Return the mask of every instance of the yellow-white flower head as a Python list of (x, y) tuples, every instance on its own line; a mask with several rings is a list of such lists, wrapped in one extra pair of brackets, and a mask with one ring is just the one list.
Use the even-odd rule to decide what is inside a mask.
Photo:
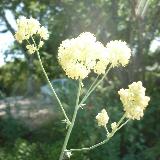
[(42, 39), (47, 40), (49, 38), (49, 34), (47, 28), (46, 28), (43, 26), (39, 28), (38, 33)]
[(66, 76), (67, 74), (69, 78), (76, 79), (84, 79), (88, 75), (90, 71), (83, 65), (80, 63), (69, 63), (71, 64), (67, 63), (69, 64), (65, 67)]
[(44, 27), (42, 26), (41, 28), (39, 21), (33, 18), (31, 18), (27, 19), (27, 18), (23, 16), (24, 17), (19, 17), (21, 18), (17, 19), (17, 28), (18, 28), (16, 33), (15, 34), (15, 39), (20, 43), (22, 43), (23, 40), (27, 40), (32, 36), (36, 34), (38, 34), (39, 35), (41, 39), (46, 40), (48, 39), (48, 30)]
[(27, 45), (26, 48), (27, 48), (29, 53), (32, 54), (37, 50), (37, 49), (34, 44), (30, 45)]
[[(98, 72), (101, 72), (97, 69), (95, 69), (96, 64), (99, 59), (100, 61), (100, 57), (105, 57), (101, 55), (105, 54), (104, 53), (105, 47), (100, 42), (96, 41), (96, 37), (92, 34), (89, 32), (85, 32), (81, 34), (76, 38), (69, 39), (62, 41), (62, 42), (58, 50), (58, 59), (60, 64), (66, 73), (67, 76), (73, 79), (83, 79), (88, 76), (89, 73), (94, 69), (94, 70), (98, 70)], [(102, 69), (104, 70), (104, 66)], [(100, 71), (103, 72), (105, 71)]]
[(26, 35), (27, 33), (29, 37), (37, 33), (38, 29), (40, 28), (40, 24), (39, 21), (31, 17), (32, 18), (27, 19), (27, 23), (28, 21), (26, 28), (26, 33), (27, 31)]
[(109, 63), (110, 62), (106, 60), (108, 59), (105, 60), (104, 58), (103, 60), (99, 60), (94, 67), (94, 72), (98, 74), (98, 75), (103, 74), (105, 74), (105, 71)]
[(131, 56), (131, 49), (128, 47), (126, 42), (120, 40), (117, 40), (113, 41), (109, 41), (111, 42), (107, 43), (106, 48), (106, 50), (109, 62), (110, 62), (113, 67), (120, 65), (125, 66), (129, 63), (129, 60)]
[(105, 109), (101, 109), (103, 110), (99, 113), (98, 114), (96, 117), (97, 123), (98, 121), (98, 126), (106, 126), (107, 122), (108, 124), (109, 118), (109, 117), (106, 110)]
[(133, 82), (133, 83), (129, 85), (129, 89), (120, 89), (118, 92), (119, 96), (120, 94), (120, 100), (122, 101), (124, 108), (125, 113), (126, 111), (126, 117), (130, 119), (135, 119), (140, 120), (141, 117), (143, 117), (144, 113), (143, 113), (147, 106), (150, 99), (148, 96), (145, 96), (145, 91), (146, 89), (142, 86), (142, 82), (140, 81), (136, 82)]
[(45, 43), (41, 40), (38, 45), (38, 48), (41, 48), (44, 44)]

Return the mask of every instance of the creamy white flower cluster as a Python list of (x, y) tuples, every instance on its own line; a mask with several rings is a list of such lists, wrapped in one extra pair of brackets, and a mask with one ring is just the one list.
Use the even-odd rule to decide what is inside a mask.
[(144, 113), (143, 113), (147, 106), (150, 99), (148, 96), (145, 96), (145, 91), (146, 89), (142, 86), (142, 82), (140, 81), (136, 82), (133, 82), (133, 83), (129, 85), (129, 89), (120, 89), (118, 92), (119, 96), (120, 94), (120, 100), (122, 101), (124, 108), (125, 113), (126, 111), (126, 117), (130, 119), (135, 119), (140, 120), (141, 117), (143, 117)]
[(101, 109), (103, 110), (99, 113), (98, 114), (96, 117), (97, 123), (98, 121), (98, 126), (104, 126), (105, 127), (109, 120), (109, 117), (106, 110), (105, 109)]
[(127, 43), (120, 40), (116, 40), (114, 41), (109, 41), (111, 42), (107, 43), (106, 48), (106, 52), (108, 55), (107, 57), (109, 61), (113, 67), (120, 65), (125, 66), (129, 63), (129, 61), (131, 54), (131, 50), (127, 45)]
[(88, 76), (92, 69), (95, 69), (95, 71), (98, 71), (98, 64), (96, 68), (96, 60), (97, 62), (99, 58), (103, 56), (105, 48), (100, 42), (96, 41), (96, 37), (92, 34), (88, 32), (86, 32), (81, 34), (76, 38), (68, 39), (63, 41), (59, 48), (58, 52), (58, 56), (59, 62), (62, 67), (65, 71), (67, 76), (73, 79), (83, 79)]
[(73, 79), (83, 79), (88, 76), (89, 73), (93, 70), (95, 73), (100, 74), (104, 74), (108, 64), (111, 64), (113, 68), (114, 67), (120, 65), (124, 66), (128, 64), (130, 56), (131, 56), (131, 51), (129, 47), (127, 46), (126, 42), (118, 41), (112, 41), (107, 44), (106, 47), (101, 43), (97, 41), (95, 36), (89, 32), (85, 32), (81, 34), (76, 38), (68, 39), (63, 41), (60, 46), (58, 50), (58, 56), (59, 62), (62, 67), (66, 73), (67, 76)]
[(30, 38), (34, 35), (39, 35), (41, 40), (40, 41), (37, 47), (36, 48), (35, 44), (28, 44), (26, 47), (31, 55), (33, 53), (37, 50), (35, 49), (38, 49), (42, 47), (44, 43), (43, 40), (47, 40), (49, 36), (48, 31), (45, 27), (40, 25), (39, 21), (33, 18), (26, 19), (28, 18), (24, 17), (19, 17), (21, 18), (17, 19), (17, 26), (18, 28), (16, 33), (15, 34), (15, 39), (20, 43), (22, 43), (23, 40), (27, 40), (28, 42), (29, 38)]
[[(145, 110), (147, 106), (149, 101), (150, 101), (150, 97), (146, 96), (145, 95), (145, 91), (146, 89), (142, 86), (142, 82), (140, 81), (136, 82), (134, 82), (128, 86), (130, 88), (126, 89), (123, 89), (123, 88), (118, 91), (118, 93), (120, 96), (120, 100), (122, 101), (125, 113), (125, 117), (129, 119), (133, 119), (140, 120), (141, 116), (142, 118), (144, 114), (144, 110)], [(106, 128), (106, 126), (109, 120), (109, 117), (106, 110), (104, 108), (96, 117), (97, 123), (98, 121), (98, 126), (101, 126)], [(117, 126), (117, 124), (118, 123), (115, 122), (111, 123), (111, 127), (112, 131), (116, 130)]]

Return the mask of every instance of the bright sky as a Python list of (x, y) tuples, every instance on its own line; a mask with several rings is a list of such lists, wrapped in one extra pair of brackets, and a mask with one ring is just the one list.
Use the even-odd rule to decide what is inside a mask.
[(158, 38), (155, 38), (155, 40), (153, 40), (151, 44), (150, 49), (151, 52), (155, 52), (157, 48), (160, 48), (160, 37), (156, 37)]
[(13, 43), (14, 39), (11, 33), (9, 32), (8, 32), (4, 34), (0, 34), (0, 65), (1, 67), (4, 63), (4, 55), (5, 49), (6, 51), (8, 47)]
[[(7, 47), (11, 46), (14, 40), (14, 39), (13, 35), (9, 32), (5, 32), (7, 33), (0, 33), (0, 65), (1, 67), (4, 63), (5, 65), (4, 60), (4, 52), (9, 48)], [(6, 13), (6, 16), (9, 22), (13, 28), (16, 28), (16, 23), (13, 16), (11, 12), (7, 10), (5, 13)], [(0, 27), (0, 30), (3, 30), (4, 28), (5, 27)]]

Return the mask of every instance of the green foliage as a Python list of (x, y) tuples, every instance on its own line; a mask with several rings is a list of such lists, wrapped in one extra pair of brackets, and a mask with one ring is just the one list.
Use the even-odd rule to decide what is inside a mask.
[(9, 116), (9, 117), (3, 120), (1, 120), (0, 125), (0, 130), (1, 134), (0, 134), (4, 142), (5, 143), (10, 144), (14, 143), (15, 140), (20, 137), (25, 135), (28, 131), (26, 127), (25, 128), (24, 123)]
[[(89, 152), (74, 153), (71, 159), (82, 160), (88, 159), (93, 160), (97, 159), (102, 160), (108, 159), (109, 160), (135, 160), (133, 159), (142, 160), (154, 160), (160, 158), (159, 146), (159, 137), (160, 127), (157, 122), (160, 121), (159, 116), (160, 112), (159, 108), (160, 104), (158, 97), (158, 93), (154, 92), (150, 104), (146, 110), (145, 115), (143, 119), (139, 121), (133, 121), (129, 122), (127, 126), (123, 128), (106, 144), (96, 149)], [(0, 136), (5, 141), (0, 149), (0, 159), (11, 160), (50, 160), (55, 159), (59, 156), (60, 152), (63, 142), (66, 131), (64, 127), (64, 124), (60, 123), (61, 117), (59, 117), (52, 122), (49, 122), (43, 126), (31, 132), (30, 130), (24, 129), (23, 124), (18, 121), (11, 118), (1, 121), (0, 126), (1, 129)], [(102, 108), (106, 108), (110, 117), (113, 115), (109, 122), (117, 121), (121, 117), (123, 108), (119, 101), (117, 94), (118, 86), (118, 82), (117, 84), (110, 82), (107, 78), (104, 83), (99, 86), (96, 91), (88, 100), (86, 106), (81, 109), (77, 118), (76, 122), (69, 144), (68, 148), (78, 148), (91, 145), (96, 143), (104, 139), (105, 135), (103, 128), (97, 126), (95, 119), (95, 117)], [(66, 103), (67, 112), (71, 112), (74, 107)], [(69, 92), (75, 92), (76, 88), (69, 87)], [(63, 93), (61, 98), (65, 98), (64, 97)], [(89, 82), (85, 82), (86, 85)], [(106, 83), (108, 84), (106, 87)], [(68, 101), (66, 98), (66, 102)]]
[(35, 160), (36, 158), (35, 152), (36, 146), (35, 144), (29, 144), (24, 140), (18, 139), (15, 144), (15, 159), (18, 160)]
[[(121, 160), (119, 159), (128, 160), (140, 159), (147, 160), (153, 160), (157, 159), (160, 155), (159, 148), (159, 136), (160, 128), (158, 123), (155, 123), (155, 121), (159, 121), (159, 110), (158, 113), (156, 107), (160, 105), (159, 101), (153, 100), (147, 110), (143, 120), (139, 121), (132, 121), (123, 129), (118, 133), (106, 144), (96, 149), (89, 152), (74, 153), (71, 159), (81, 160), (85, 160), (89, 158), (91, 160), (99, 159), (100, 160), (105, 160), (106, 158), (110, 160)], [(15, 141), (11, 140), (11, 137), (5, 138), (6, 140), (5, 144), (0, 150), (0, 159), (4, 160), (49, 160), (56, 159), (59, 155), (61, 147), (63, 142), (65, 129), (64, 130), (64, 125), (59, 123), (59, 118), (53, 122), (48, 123), (48, 125), (43, 126), (36, 130), (31, 133), (27, 131), (31, 136), (27, 137), (25, 135), (22, 130), (17, 130), (15, 126), (12, 122), (14, 128), (14, 132), (10, 132), (11, 128), (4, 123), (5, 129), (7, 130), (3, 134), (7, 134), (11, 135), (20, 134), (17, 137), (13, 136)], [(96, 143), (100, 141), (105, 137), (105, 133), (103, 129), (97, 126), (95, 118), (97, 111), (101, 110), (102, 105), (97, 103), (95, 104), (85, 106), (83, 110), (81, 110), (77, 118), (76, 124), (71, 137), (68, 148), (77, 148), (85, 146), (89, 146)], [(112, 104), (108, 103), (106, 108), (110, 114), (108, 115), (114, 114), (116, 118), (113, 120), (109, 120), (113, 122), (122, 115), (116, 114), (122, 109), (119, 103), (112, 99)], [(98, 91), (97, 89), (96, 95), (93, 98), (97, 97)], [(104, 105), (107, 100), (103, 99)], [(25, 137), (27, 138), (20, 139), (19, 137)], [(2, 131), (0, 135), (2, 137)]]
[[(160, 6), (158, 0), (152, 1), (146, 13), (145, 18), (138, 17), (135, 13), (138, 1), (110, 0), (87, 0), (83, 1), (65, 0), (58, 1), (48, 0), (37, 1), (33, 0), (16, 0), (12, 1), (8, 0), (3, 0), (0, 4), (0, 20), (5, 24), (3, 12), (7, 9), (11, 11), (16, 19), (21, 15), (37, 18), (43, 25), (47, 26), (50, 32), (50, 39), (45, 43), (44, 48), (40, 51), (44, 65), (46, 69), (50, 79), (59, 78), (64, 78), (64, 73), (57, 63), (57, 49), (62, 40), (79, 35), (82, 31), (89, 31), (94, 33), (104, 44), (112, 39), (121, 39), (127, 41), (134, 51), (131, 64), (122, 71), (122, 68), (112, 70), (108, 78), (96, 91), (88, 100), (86, 104), (79, 114), (69, 144), (69, 148), (78, 148), (84, 146), (89, 146), (101, 140), (105, 137), (104, 130), (96, 126), (95, 116), (102, 108), (106, 108), (109, 113), (109, 116), (113, 115), (109, 122), (117, 121), (121, 117), (122, 108), (117, 95), (117, 90), (121, 87), (125, 87), (130, 82), (139, 80), (143, 81), (147, 89), (148, 95), (151, 96), (151, 101), (145, 113), (144, 119), (140, 121), (129, 122), (129, 124), (111, 139), (109, 143), (93, 151), (81, 153), (75, 153), (71, 159), (82, 160), (107, 160), (158, 160), (160, 157), (160, 140), (159, 136), (160, 130), (160, 103), (159, 99), (160, 95), (160, 77), (159, 66), (160, 58), (158, 49), (153, 53), (150, 52), (150, 44), (155, 38), (159, 37), (160, 31), (159, 14)], [(58, 158), (65, 134), (64, 124), (60, 123), (61, 117), (31, 132), (30, 130), (25, 127), (23, 123), (11, 117), (0, 120), (0, 140), (1, 144), (0, 151), (0, 160), (53, 160)], [(40, 67), (35, 55), (29, 57), (25, 48), (20, 46), (16, 42), (13, 47), (6, 52), (6, 55), (12, 55), (23, 54), (26, 58), (23, 60), (16, 59), (0, 68), (0, 100), (6, 96), (15, 95), (24, 95), (27, 91), (30, 76), (34, 82), (31, 86), (35, 91), (39, 91), (40, 86), (46, 83), (41, 73)], [(68, 96), (63, 92), (59, 93), (64, 102), (65, 108), (70, 115), (72, 115), (76, 89), (72, 86), (68, 86), (69, 89)], [(92, 80), (88, 79), (83, 83), (88, 86)], [(7, 25), (3, 27), (12, 32), (12, 28)], [(87, 91), (84, 88), (83, 92)], [(58, 89), (58, 85), (55, 87)]]

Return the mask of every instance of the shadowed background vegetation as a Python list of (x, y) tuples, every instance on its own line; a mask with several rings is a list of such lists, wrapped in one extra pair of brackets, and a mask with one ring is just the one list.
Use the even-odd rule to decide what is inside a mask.
[[(95, 116), (102, 108), (106, 107), (112, 122), (117, 120), (121, 117), (123, 109), (116, 92), (122, 87), (126, 87), (130, 82), (141, 80), (147, 89), (147, 94), (152, 98), (143, 119), (139, 121), (132, 121), (116, 135), (112, 139), (109, 143), (94, 150), (89, 152), (77, 153), (72, 156), (71, 159), (80, 160), (147, 160), (160, 160), (160, 124), (159, 126), (160, 117), (160, 47), (151, 52), (150, 47), (154, 40), (160, 38), (160, 4), (159, 0), (146, 1), (134, 0), (60, 0), (0, 0), (0, 25), (4, 27), (0, 32), (2, 33), (11, 32), (14, 36), (15, 30), (5, 12), (11, 12), (15, 20), (20, 16), (33, 17), (39, 20), (41, 24), (47, 27), (50, 33), (50, 37), (40, 52), (48, 75), (51, 80), (66, 77), (57, 60), (57, 50), (62, 40), (78, 36), (81, 32), (88, 31), (94, 33), (99, 41), (105, 44), (111, 40), (120, 39), (127, 42), (133, 51), (130, 64), (126, 67), (113, 69), (103, 83), (99, 86), (94, 94), (88, 99), (87, 104), (79, 114), (68, 147), (77, 148), (90, 145), (100, 141), (105, 137), (105, 133), (103, 129), (98, 127), (95, 121)], [(54, 101), (53, 106), (55, 114), (51, 120), (35, 129), (31, 129), (17, 118), (13, 117), (10, 111), (12, 106), (7, 103), (6, 117), (0, 119), (0, 160), (54, 160), (58, 159), (66, 131), (63, 123), (60, 123), (63, 118), (56, 103)], [(41, 71), (36, 55), (28, 55), (25, 46), (19, 44), (15, 41), (13, 45), (4, 53), (6, 57), (10, 55), (14, 57), (12, 62), (8, 62), (0, 68), (0, 99), (4, 100), (8, 97), (22, 96), (26, 98), (30, 97), (36, 99), (40, 96), (40, 87), (46, 83)], [(73, 100), (77, 87), (73, 87), (75, 82), (72, 81), (73, 85), (69, 85), (69, 90), (66, 94), (62, 93), (60, 95), (64, 102), (65, 107), (68, 113), (72, 114), (74, 102)], [(91, 74), (84, 82), (87, 87), (94, 79), (95, 75)], [(18, 55), (24, 55), (25, 59), (17, 58)], [(45, 109), (46, 104), (40, 106)]]

